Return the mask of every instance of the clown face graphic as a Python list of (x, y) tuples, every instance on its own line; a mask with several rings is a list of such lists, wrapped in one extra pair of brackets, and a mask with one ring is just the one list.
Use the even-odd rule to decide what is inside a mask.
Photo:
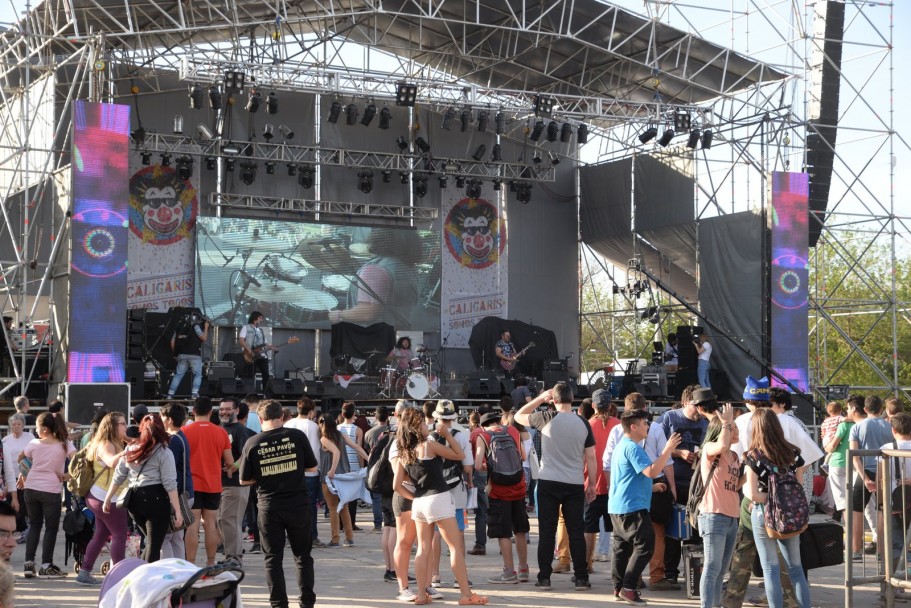
[(151, 187), (146, 190), (142, 210), (144, 222), (156, 232), (164, 236), (174, 234), (180, 227), (183, 221), (183, 211), (181, 203), (177, 197), (175, 189), (169, 185), (161, 188)]
[(494, 246), (494, 239), (490, 232), (488, 218), (482, 215), (474, 217), (466, 217), (463, 224), (462, 241), (464, 249), (472, 257), (478, 259), (483, 259), (487, 257)]

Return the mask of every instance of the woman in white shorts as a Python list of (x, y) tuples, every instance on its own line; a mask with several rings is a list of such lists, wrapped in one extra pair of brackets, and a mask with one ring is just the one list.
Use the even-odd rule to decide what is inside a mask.
[[(432, 552), (431, 547), (435, 524), (439, 529), (444, 541), (451, 547), (457, 546), (456, 541), (459, 531), (455, 516), (455, 506), (443, 474), (443, 459), (462, 460), (464, 453), (447, 429), (441, 425), (440, 432), (448, 444), (444, 445), (434, 441), (427, 441), (428, 431), (421, 414), (418, 410), (409, 409), (402, 412), (397, 433), (398, 456), (396, 462), (394, 481), (394, 491), (413, 500), (411, 515), (416, 524), (418, 546), (415, 561), (415, 572), (417, 579), (417, 596), (414, 604), (421, 605), (429, 604), (431, 600), (425, 590), (430, 586)], [(464, 556), (461, 551), (452, 551), (451, 556), (451, 565), (460, 589), (459, 605), (486, 605), (488, 597), (473, 594), (469, 586)], [(405, 485), (406, 478), (410, 478), (415, 488), (412, 493)]]

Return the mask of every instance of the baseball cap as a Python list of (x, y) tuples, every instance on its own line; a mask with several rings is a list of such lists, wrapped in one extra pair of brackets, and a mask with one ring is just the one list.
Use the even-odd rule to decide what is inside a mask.
[(591, 397), (593, 406), (598, 409), (606, 409), (610, 407), (612, 394), (606, 389), (598, 389), (592, 393), (592, 397)]

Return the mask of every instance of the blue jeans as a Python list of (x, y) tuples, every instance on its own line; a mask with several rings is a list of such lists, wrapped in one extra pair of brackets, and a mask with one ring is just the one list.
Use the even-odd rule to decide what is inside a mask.
[(372, 507), (374, 527), (381, 527), (383, 522), (382, 513), (382, 497), (380, 493), (371, 492)]
[(317, 513), (317, 504), (321, 495), (321, 490), (320, 477), (318, 476), (309, 476), (305, 477), (305, 486), (309, 501), (309, 507), (311, 523), (311, 539), (318, 540), (317, 521), (316, 517)]
[(800, 608), (810, 608), (811, 603), (809, 586), (802, 567), (800, 552), (800, 535), (788, 539), (778, 540), (769, 538), (765, 530), (763, 505), (755, 505), (751, 514), (751, 520), (755, 542), (763, 570), (766, 593), (770, 608), (782, 608), (783, 602), (783, 594), (781, 585), (780, 570), (775, 544), (777, 543), (787, 564), (790, 577), (795, 589), (798, 604)]
[(475, 547), (485, 547), (487, 540), (487, 524), (489, 503), (486, 489), (488, 477), (486, 472), (473, 471), (473, 483), (477, 490), (477, 507), (475, 511)]
[(738, 518), (716, 513), (702, 513), (698, 518), (700, 536), (703, 538), (704, 556), (704, 562), (700, 586), (701, 608), (710, 608), (722, 605), (722, 595), (723, 573), (731, 560), (735, 545), (738, 526)]
[(202, 379), (202, 370), (203, 366), (201, 356), (195, 355), (186, 355), (182, 354), (177, 356), (177, 367), (168, 391), (169, 397), (174, 395), (188, 369), (191, 369), (193, 375), (191, 392), (194, 397), (198, 396)]
[(697, 360), (697, 375), (698, 383), (704, 388), (711, 388), (709, 378), (710, 362), (705, 360)]

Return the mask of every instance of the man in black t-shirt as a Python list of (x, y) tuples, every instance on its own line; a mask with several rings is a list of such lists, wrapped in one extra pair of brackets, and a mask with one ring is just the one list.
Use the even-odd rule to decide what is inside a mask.
[(264, 431), (247, 440), (240, 458), (239, 476), (242, 485), (257, 485), (260, 537), (264, 553), (270, 605), (275, 608), (288, 608), (288, 602), (282, 560), (286, 533), (297, 566), (300, 589), (299, 605), (303, 608), (312, 608), (316, 601), (314, 589), (314, 564), (311, 554), (312, 542), (309, 500), (306, 489), (305, 472), (316, 470), (318, 463), (305, 434), (298, 429), (282, 427), (283, 408), (278, 401), (268, 400), (261, 403), (259, 413)]
[[(242, 543), (242, 524), (250, 494), (249, 488), (242, 487), (237, 476), (228, 474), (225, 470), (222, 474), (222, 491), (217, 520), (226, 559), (230, 559), (242, 565), (243, 552)], [(238, 421), (239, 403), (235, 397), (223, 397), (220, 402), (218, 413), (221, 426), (228, 434), (233, 458), (237, 462), (246, 443), (255, 433)], [(259, 553), (259, 547), (251, 547), (251, 553)]]

